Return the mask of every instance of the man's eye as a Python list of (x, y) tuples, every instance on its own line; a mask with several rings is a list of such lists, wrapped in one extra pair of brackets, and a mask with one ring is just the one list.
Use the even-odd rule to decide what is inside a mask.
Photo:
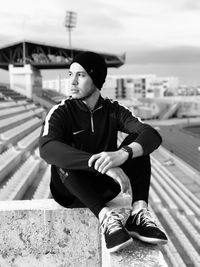
[(67, 78), (70, 78), (74, 75), (72, 73), (67, 73)]

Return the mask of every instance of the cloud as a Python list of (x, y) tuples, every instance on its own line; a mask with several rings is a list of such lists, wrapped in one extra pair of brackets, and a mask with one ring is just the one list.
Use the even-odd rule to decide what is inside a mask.
[(185, 0), (180, 2), (180, 6), (179, 6), (181, 10), (190, 11), (199, 11), (200, 9), (200, 2), (195, 0)]
[(198, 47), (186, 46), (175, 46), (177, 47), (163, 48), (153, 48), (149, 49), (147, 48), (142, 51), (138, 49), (132, 50), (127, 52), (127, 61), (128, 63), (141, 64), (157, 64), (164, 63), (169, 64), (167, 63), (176, 64), (182, 64), (199, 63), (200, 53), (200, 48)]

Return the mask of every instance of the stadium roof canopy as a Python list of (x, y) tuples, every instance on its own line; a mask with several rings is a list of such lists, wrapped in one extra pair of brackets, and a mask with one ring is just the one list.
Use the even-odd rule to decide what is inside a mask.
[[(30, 64), (38, 69), (61, 69), (68, 68), (71, 61), (73, 57), (85, 50), (77, 49), (73, 49), (75, 48), (70, 49), (68, 48), (39, 43), (24, 40), (20, 42), (14, 43), (0, 48), (0, 68), (7, 70), (10, 63), (16, 66), (23, 66), (26, 64)], [(105, 59), (108, 67), (119, 67), (125, 63), (125, 54), (118, 56), (120, 55), (105, 53), (100, 53)]]

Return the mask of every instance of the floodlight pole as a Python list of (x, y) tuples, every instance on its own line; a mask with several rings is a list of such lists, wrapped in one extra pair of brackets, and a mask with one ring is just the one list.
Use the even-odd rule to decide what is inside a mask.
[(72, 11), (68, 11), (66, 12), (65, 21), (65, 26), (68, 31), (69, 35), (69, 46), (71, 59), (73, 58), (73, 54), (71, 40), (71, 33), (72, 29), (76, 27), (77, 13)]

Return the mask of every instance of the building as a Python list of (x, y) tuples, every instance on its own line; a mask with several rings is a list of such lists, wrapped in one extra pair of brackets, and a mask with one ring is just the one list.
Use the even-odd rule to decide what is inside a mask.
[[(174, 77), (158, 77), (154, 74), (149, 74), (145, 75), (108, 75), (105, 83), (101, 91), (102, 95), (114, 99), (128, 99), (151, 98), (161, 98), (171, 94), (171, 95), (176, 94), (176, 90), (178, 87), (178, 78)], [(66, 95), (69, 95), (68, 80), (67, 78), (61, 79), (58, 75), (58, 78), (54, 80), (43, 80), (43, 89), (51, 89)]]

